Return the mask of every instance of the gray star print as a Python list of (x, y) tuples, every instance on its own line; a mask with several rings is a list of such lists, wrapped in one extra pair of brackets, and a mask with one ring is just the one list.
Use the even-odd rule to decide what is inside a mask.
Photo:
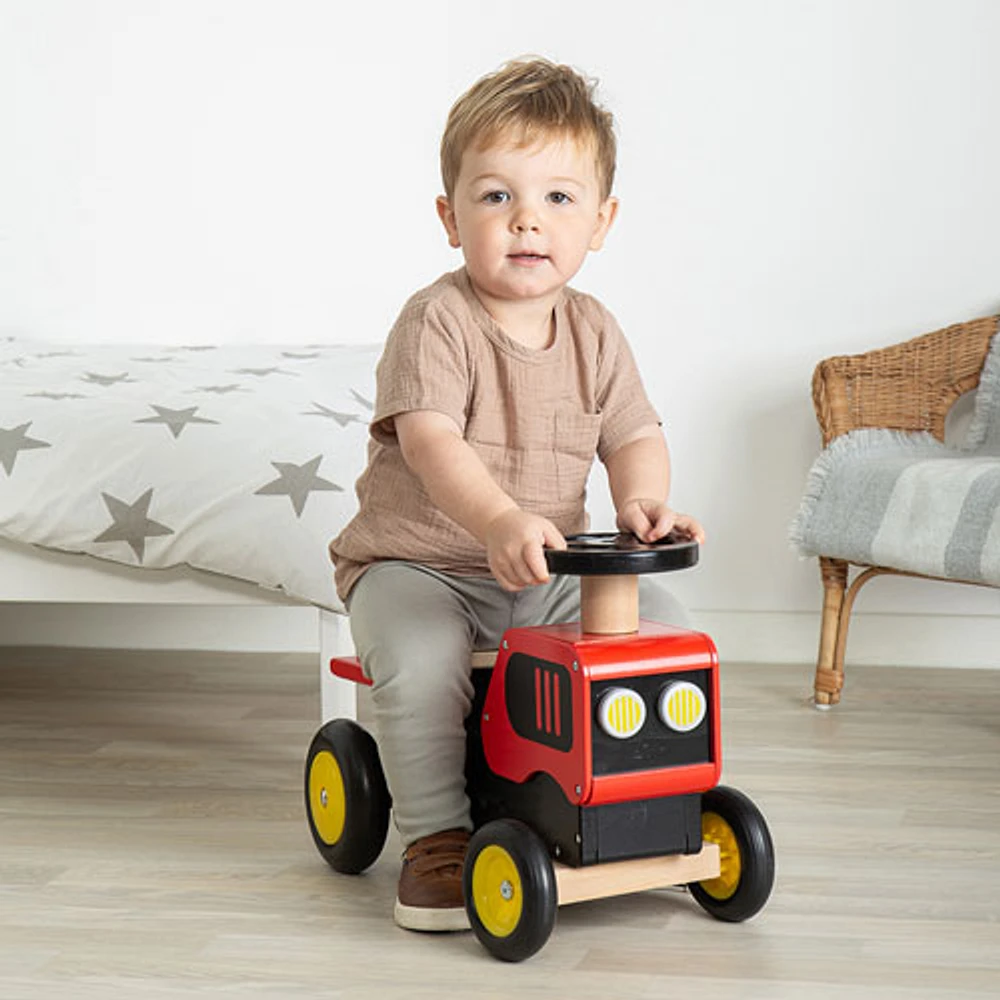
[(0, 461), (9, 477), (13, 471), (14, 465), (20, 451), (51, 447), (50, 443), (28, 437), (26, 432), (31, 427), (31, 421), (12, 428), (0, 428)]
[(237, 369), (232, 373), (251, 375), (258, 377), (266, 377), (273, 374), (292, 375), (296, 375), (296, 373), (287, 371), (276, 366), (264, 368), (245, 368)]
[(342, 487), (318, 476), (317, 471), (323, 457), (319, 455), (301, 465), (291, 463), (271, 461), (272, 466), (279, 472), (279, 478), (257, 490), (254, 495), (286, 495), (290, 497), (296, 516), (300, 518), (309, 494), (314, 491), (328, 491), (343, 492)]
[(373, 403), (352, 389), (350, 391), (355, 400), (364, 407), (369, 410), (375, 409)]
[(317, 402), (313, 402), (312, 406), (316, 407), (316, 411), (303, 411), (303, 415), (326, 417), (335, 421), (342, 427), (354, 422), (365, 423), (357, 414), (343, 413), (328, 408)]
[(140, 563), (144, 560), (145, 538), (175, 534), (173, 530), (147, 517), (153, 492), (151, 487), (131, 505), (102, 491), (102, 497), (113, 520), (113, 524), (93, 540), (97, 542), (111, 542), (124, 541), (128, 543)]
[(109, 386), (117, 383), (134, 382), (137, 381), (129, 377), (127, 372), (121, 373), (117, 375), (103, 375), (96, 373), (87, 372), (86, 375), (81, 377), (82, 381), (93, 383), (104, 386)]
[(163, 424), (168, 426), (175, 439), (179, 437), (182, 430), (190, 423), (218, 424), (218, 421), (195, 416), (198, 406), (178, 410), (150, 404), (151, 408), (157, 412), (158, 416), (145, 418), (133, 422), (138, 423)]
[(223, 385), (205, 386), (197, 387), (194, 391), (210, 392), (218, 394), (226, 394), (238, 391), (249, 391), (244, 389), (237, 383)]

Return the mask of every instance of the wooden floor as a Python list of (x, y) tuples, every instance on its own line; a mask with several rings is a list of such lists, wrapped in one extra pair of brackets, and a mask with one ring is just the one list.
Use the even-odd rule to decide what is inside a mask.
[(680, 891), (656, 892), (563, 908), (549, 944), (528, 963), (510, 967), (491, 959), (470, 934), (429, 937), (398, 930), (390, 920), (400, 846), (394, 837), (370, 874), (351, 879), (327, 869), (310, 841), (301, 804), (302, 760), (317, 720), (317, 677), (312, 657), (0, 649), (0, 996), (3, 1000), (190, 997), (285, 998), (663, 998), (801, 1000), (952, 1000), (1000, 996), (1000, 672), (854, 668), (841, 707), (823, 714), (808, 705), (810, 668), (729, 665), (723, 669), (725, 781), (749, 794), (769, 817), (779, 871), (774, 896), (758, 918), (741, 926), (716, 923)]

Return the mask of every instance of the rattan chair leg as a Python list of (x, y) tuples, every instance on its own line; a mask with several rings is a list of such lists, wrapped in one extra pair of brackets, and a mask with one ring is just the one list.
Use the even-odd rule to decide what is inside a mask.
[(817, 667), (815, 687), (815, 701), (818, 706), (830, 706), (839, 702), (844, 680), (844, 666), (850, 619), (856, 597), (862, 586), (878, 575), (911, 575), (890, 569), (870, 566), (857, 576), (845, 591), (844, 587), (848, 573), (848, 563), (821, 557), (822, 573), (825, 590), (825, 596), (821, 636), (820, 655)]
[(838, 641), (842, 620), (841, 612), (847, 583), (848, 562), (820, 556), (819, 561), (824, 591), (824, 597), (819, 648), (814, 685), (815, 703), (819, 706), (828, 706), (838, 703), (843, 682), (843, 658), (837, 659), (837, 650), (842, 647)]

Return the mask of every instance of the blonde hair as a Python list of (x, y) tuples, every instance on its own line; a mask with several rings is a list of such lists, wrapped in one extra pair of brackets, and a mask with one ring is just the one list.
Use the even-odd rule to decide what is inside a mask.
[(540, 57), (513, 59), (495, 72), (480, 79), (454, 103), (449, 114), (441, 143), (440, 153), (442, 178), (447, 196), (452, 197), (465, 151), (471, 147), (486, 148), (508, 137), (518, 146), (528, 146), (541, 139), (568, 138), (594, 149), (602, 200), (611, 194), (616, 164), (616, 144), (613, 115), (594, 100), (597, 82), (584, 77), (569, 66), (559, 65)]

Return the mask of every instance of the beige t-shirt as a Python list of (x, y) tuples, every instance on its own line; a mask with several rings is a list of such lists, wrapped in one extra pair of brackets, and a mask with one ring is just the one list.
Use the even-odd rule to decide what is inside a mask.
[(490, 575), (484, 546), (431, 502), (421, 483), (405, 463), (393, 428), (393, 416), (413, 410), (434, 410), (452, 417), (499, 486), (525, 510), (548, 517), (564, 535), (586, 530), (586, 484), (595, 454), (603, 461), (640, 428), (660, 422), (644, 390), (629, 347), (615, 319), (594, 297), (566, 288), (555, 308), (555, 337), (546, 350), (530, 349), (509, 338), (477, 299), (464, 268), (446, 275), (408, 300), (389, 335), (377, 371), (377, 393), (366, 468), (356, 485), (360, 511), (330, 544), (338, 593), (343, 600), (365, 568), (378, 560), (406, 560), (460, 575)]

